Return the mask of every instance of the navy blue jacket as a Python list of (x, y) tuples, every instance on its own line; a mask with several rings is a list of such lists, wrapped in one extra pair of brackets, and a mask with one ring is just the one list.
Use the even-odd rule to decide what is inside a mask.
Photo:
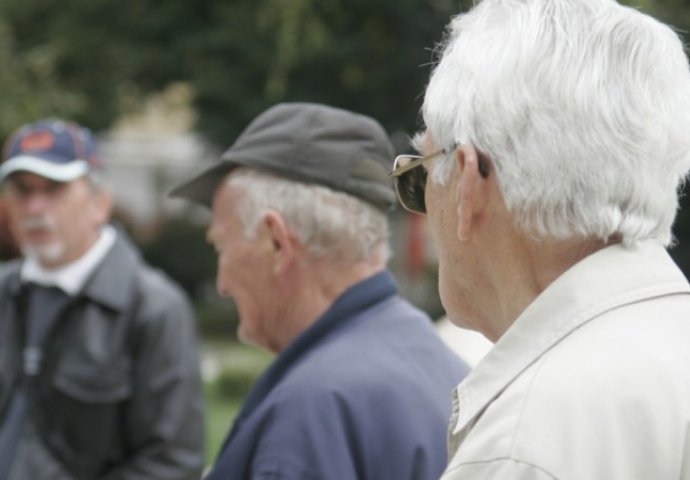
[(207, 480), (293, 479), (308, 480), (437, 480), (446, 466), (446, 433), (451, 410), (451, 390), (468, 374), (468, 367), (444, 345), (437, 335), (429, 318), (400, 297), (392, 275), (382, 272), (352, 287), (342, 295), (322, 317), (279, 355), (250, 392), (219, 457)]

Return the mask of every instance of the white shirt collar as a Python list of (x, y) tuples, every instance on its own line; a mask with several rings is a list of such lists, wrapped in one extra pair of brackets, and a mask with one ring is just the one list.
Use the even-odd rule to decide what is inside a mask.
[(104, 258), (114, 243), (116, 235), (115, 228), (105, 224), (98, 239), (85, 254), (73, 262), (56, 269), (45, 269), (34, 256), (26, 257), (22, 265), (20, 276), (23, 283), (32, 282), (46, 286), (56, 286), (68, 294), (74, 296), (80, 291), (91, 274)]

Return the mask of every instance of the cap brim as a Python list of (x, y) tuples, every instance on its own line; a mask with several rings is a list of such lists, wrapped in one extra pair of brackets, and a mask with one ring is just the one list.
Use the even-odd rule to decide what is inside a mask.
[(0, 166), (0, 181), (4, 181), (11, 174), (22, 171), (32, 173), (51, 180), (59, 182), (67, 182), (72, 181), (87, 174), (90, 168), (88, 163), (84, 160), (77, 160), (64, 164), (59, 164), (39, 157), (23, 155), (15, 157), (9, 159)]
[(208, 168), (190, 180), (176, 186), (171, 189), (167, 196), (182, 198), (201, 204), (211, 209), (215, 192), (219, 184), (231, 169), (238, 165), (228, 162), (221, 162)]

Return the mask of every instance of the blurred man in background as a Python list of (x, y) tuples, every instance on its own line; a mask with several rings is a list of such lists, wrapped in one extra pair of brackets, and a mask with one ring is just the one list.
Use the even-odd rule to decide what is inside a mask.
[(13, 235), (22, 249), (23, 259), (4, 264), (0, 272), (0, 479), (22, 480), (63, 479), (198, 479), (204, 463), (202, 401), (195, 322), (187, 300), (177, 285), (145, 264), (132, 244), (108, 223), (113, 201), (103, 182), (103, 168), (92, 133), (84, 127), (56, 119), (48, 119), (19, 128), (6, 142), (0, 176)]
[(321, 105), (296, 103), (277, 105), (258, 116), (223, 155), (222, 161), (172, 193), (212, 207), (213, 215), (208, 237), (218, 253), (218, 292), (235, 299), (240, 315), (239, 337), (278, 355), (248, 396), (209, 478), (217, 480), (279, 479), (380, 480), (437, 479), (446, 464), (445, 432), (450, 409), (450, 390), (467, 372), (467, 366), (440, 341), (429, 317), (400, 298), (393, 278), (385, 268), (389, 252), (386, 213), (396, 201), (390, 180), (392, 147), (382, 126), (368, 117)]
[(439, 254), (441, 299), (453, 323), (478, 330), (496, 344), (456, 390), (457, 408), (450, 426), (451, 460), (443, 480), (516, 479), (663, 480), (690, 479), (690, 285), (665, 250), (678, 204), (677, 191), (690, 166), (690, 73), (682, 44), (672, 30), (647, 16), (609, 0), (484, 0), (452, 22), (443, 53), (427, 88), (423, 110), (426, 129), (414, 141), (423, 158), (398, 157), (394, 172), (399, 199), (408, 209), (427, 214)]

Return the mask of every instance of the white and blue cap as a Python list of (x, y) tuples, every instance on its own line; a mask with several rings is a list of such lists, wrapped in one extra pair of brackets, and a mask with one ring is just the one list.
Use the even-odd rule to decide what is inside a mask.
[(29, 172), (59, 182), (68, 182), (95, 171), (101, 171), (103, 166), (97, 151), (97, 144), (91, 131), (75, 123), (51, 118), (22, 126), (8, 137), (3, 152), (4, 161), (0, 166), (0, 183), (16, 172)]

